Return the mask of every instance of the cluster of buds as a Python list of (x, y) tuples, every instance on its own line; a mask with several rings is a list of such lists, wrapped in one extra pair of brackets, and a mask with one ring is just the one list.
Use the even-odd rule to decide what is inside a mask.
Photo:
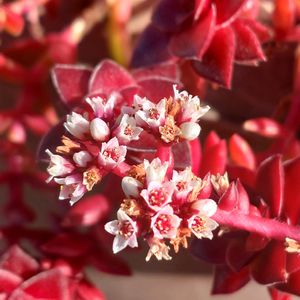
[(117, 215), (118, 219), (110, 222), (105, 225), (105, 230), (115, 236), (113, 244), (113, 252), (116, 253), (127, 247), (138, 247), (137, 237), (142, 237), (147, 240), (150, 249), (146, 258), (147, 262), (153, 254), (159, 260), (164, 259), (168, 260), (172, 258), (169, 254), (169, 247), (166, 243), (167, 240), (173, 245), (175, 252), (178, 252), (180, 246), (187, 248), (188, 244), (187, 239), (193, 235), (200, 239), (205, 238), (213, 239), (212, 231), (218, 227), (218, 224), (209, 217), (214, 215), (217, 209), (216, 201), (206, 198), (211, 189), (207, 189), (210, 184), (207, 179), (202, 180), (193, 174), (190, 168), (178, 172), (174, 170), (172, 176), (168, 176), (168, 162), (163, 163), (156, 157), (151, 163), (147, 160), (137, 166), (132, 167), (128, 176), (124, 177), (122, 181), (122, 188), (126, 197), (123, 201)]
[(91, 96), (85, 98), (85, 103), (67, 116), (64, 125), (67, 132), (61, 139), (62, 145), (58, 146), (53, 154), (48, 148), (46, 151), (50, 158), (50, 164), (48, 168), (49, 181), (53, 180), (61, 186), (59, 199), (69, 199), (72, 205), (81, 198), (87, 191), (91, 191), (95, 184), (99, 183), (104, 176), (112, 171), (124, 177), (129, 168), (126, 162), (127, 145), (140, 138), (141, 133), (145, 130), (161, 141), (166, 143), (197, 139), (200, 132), (200, 127), (197, 123), (202, 115), (208, 111), (209, 106), (201, 107), (199, 98), (191, 96), (185, 91), (179, 92), (174, 85), (174, 96), (168, 99), (164, 98), (156, 104), (145, 98), (134, 95), (133, 105), (123, 107), (120, 113), (120, 97), (118, 93), (112, 93), (109, 97)]

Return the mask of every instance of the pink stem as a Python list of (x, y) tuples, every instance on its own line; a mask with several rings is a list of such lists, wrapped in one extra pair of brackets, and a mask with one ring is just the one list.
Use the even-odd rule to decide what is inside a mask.
[(116, 175), (120, 177), (124, 177), (128, 175), (128, 171), (130, 170), (130, 165), (126, 164), (128, 163), (123, 162), (121, 163), (112, 170), (112, 172)]
[(199, 173), (200, 166), (202, 153), (201, 150), (201, 145), (199, 139), (195, 139), (195, 140), (189, 142), (191, 157), (191, 162), (192, 170), (194, 174), (198, 175)]
[(277, 240), (284, 241), (287, 237), (300, 242), (300, 227), (292, 226), (281, 222), (274, 219), (269, 219), (261, 217), (248, 215), (243, 214), (235, 211), (233, 212), (229, 212), (222, 210), (218, 209), (217, 213), (212, 217), (218, 224), (239, 229), (244, 230), (258, 234), (268, 238)]
[(157, 147), (156, 156), (157, 157), (161, 160), (162, 164), (164, 162), (168, 162), (170, 161), (171, 151), (171, 147), (172, 146), (161, 143), (158, 143)]

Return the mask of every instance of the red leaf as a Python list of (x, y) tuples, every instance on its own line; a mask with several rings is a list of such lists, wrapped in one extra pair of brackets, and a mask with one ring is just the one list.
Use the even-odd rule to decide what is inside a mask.
[(89, 84), (89, 93), (93, 94), (98, 93), (102, 93), (108, 95), (112, 92), (116, 92), (123, 88), (136, 85), (134, 78), (127, 71), (127, 70), (122, 67), (114, 62), (110, 60), (106, 59), (101, 62), (94, 70), (91, 76)]
[(220, 26), (224, 27), (226, 26), (235, 19), (240, 12), (247, 0), (229, 0), (225, 1), (221, 0), (214, 0), (215, 3), (217, 11), (217, 22)]
[(239, 179), (238, 179), (236, 183), (236, 185), (238, 196), (238, 209), (246, 214), (250, 213), (249, 212), (250, 204), (250, 200), (248, 194), (241, 183)]
[(23, 280), (21, 277), (11, 272), (6, 270), (0, 269), (0, 293), (10, 293), (19, 285), (20, 285)]
[(260, 60), (267, 60), (261, 47), (261, 43), (256, 35), (247, 24), (240, 20), (236, 20), (232, 25), (235, 31), (237, 42), (236, 41), (237, 48), (236, 46), (235, 60), (244, 62), (248, 62)]
[(37, 272), (38, 268), (39, 270), (39, 265), (37, 261), (22, 250), (19, 246), (15, 245), (9, 248), (1, 257), (0, 262), (0, 268), (3, 269), (7, 270), (24, 278), (26, 278)]
[(282, 165), (281, 158), (279, 155), (275, 155), (262, 162), (258, 170), (256, 181), (257, 190), (263, 198), (270, 208), (271, 217), (276, 217), (280, 216), (282, 209), (283, 203), (284, 181), (283, 167)]
[(261, 284), (272, 284), (286, 281), (286, 252), (283, 243), (279, 241), (272, 240), (262, 252), (256, 257), (251, 265), (251, 272), (254, 279)]
[(63, 223), (66, 226), (78, 226), (76, 225), (87, 226), (93, 225), (95, 224), (105, 217), (106, 217), (109, 210), (109, 204), (108, 199), (104, 196), (99, 194), (97, 195), (90, 196), (83, 199), (72, 206), (65, 217)]
[(243, 124), (243, 128), (248, 131), (256, 133), (265, 137), (274, 137), (278, 136), (282, 134), (282, 126), (277, 122), (272, 119), (266, 118), (258, 118), (254, 119), (248, 120)]
[(240, 272), (235, 272), (229, 269), (229, 267), (225, 266), (217, 266), (216, 268), (215, 266), (214, 276), (214, 280), (213, 284), (212, 293), (214, 295), (221, 294), (225, 294), (232, 293), (238, 290), (248, 283), (250, 280), (249, 272), (247, 268), (242, 269)]
[(284, 213), (288, 219), (293, 224), (298, 224), (300, 219), (300, 162), (300, 157), (289, 161), (287, 161), (284, 165), (285, 176), (284, 199), (284, 205), (283, 209)]
[(48, 299), (67, 300), (71, 300), (69, 289), (69, 285), (68, 278), (63, 275), (59, 270), (53, 269), (38, 274), (32, 277), (21, 284), (18, 289), (15, 290), (10, 297), (9, 300), (20, 300), (33, 299), (28, 297), (29, 295), (35, 299)]
[(232, 182), (224, 194), (223, 194), (218, 203), (218, 208), (222, 210), (229, 211), (231, 211), (237, 208), (238, 202), (238, 196), (236, 187), (234, 182)]
[(252, 150), (250, 146), (244, 138), (237, 134), (235, 134), (230, 138), (229, 143), (229, 150), (231, 159), (236, 165), (247, 168), (251, 170), (255, 169), (256, 164), (254, 152)]
[(4, 24), (1, 24), (0, 22), (0, 28), (4, 27), (6, 31), (15, 36), (17, 36), (21, 34), (24, 28), (24, 21), (22, 16), (18, 14), (7, 8), (5, 11), (1, 11), (0, 13), (2, 14), (3, 12), (4, 16), (4, 20), (5, 20)]
[(300, 271), (296, 272), (291, 274), (289, 274), (287, 282), (284, 284), (280, 284), (276, 285), (276, 289), (277, 288), (288, 293), (295, 294), (293, 295), (300, 296)]
[(52, 71), (52, 79), (61, 99), (66, 106), (70, 108), (77, 106), (81, 102), (83, 97), (87, 94), (88, 90), (88, 81), (91, 75), (91, 69), (84, 66), (64, 65), (56, 65)]
[(81, 282), (80, 282), (77, 288), (77, 296), (76, 300), (105, 300), (105, 297), (103, 293), (101, 292), (96, 288), (87, 282), (85, 281)]
[(291, 300), (293, 296), (285, 294), (280, 292), (274, 288), (270, 288), (268, 289), (271, 296), (272, 300)]
[(235, 35), (231, 27), (226, 27), (217, 31), (212, 41), (210, 46), (203, 57), (201, 61), (194, 61), (193, 65), (196, 71), (202, 76), (212, 81), (229, 88), (231, 84), (232, 75), (234, 58), (236, 47)]
[(213, 5), (205, 16), (197, 21), (197, 23), (189, 27), (185, 30), (173, 35), (170, 41), (169, 46), (170, 51), (173, 55), (185, 58), (196, 59), (200, 60), (208, 48), (210, 44), (214, 34), (215, 30), (216, 14), (215, 8)]

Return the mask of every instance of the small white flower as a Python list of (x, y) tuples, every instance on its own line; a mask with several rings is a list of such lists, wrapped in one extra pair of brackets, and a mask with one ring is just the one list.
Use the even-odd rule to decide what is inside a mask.
[(147, 189), (142, 190), (140, 194), (144, 199), (150, 208), (156, 211), (160, 210), (161, 208), (165, 206), (172, 201), (172, 196), (174, 189), (174, 184), (171, 182), (166, 182), (162, 184), (162, 183), (152, 181), (154, 182), (150, 182)]
[(198, 200), (193, 203), (191, 207), (199, 212), (198, 213), (198, 214), (193, 215), (192, 217), (188, 219), (188, 226), (197, 238), (202, 239), (200, 238), (205, 238), (212, 239), (213, 235), (212, 231), (216, 229), (218, 227), (218, 223), (214, 221), (214, 220), (209, 217), (213, 216), (216, 213), (217, 209), (217, 205), (214, 200), (209, 199), (206, 199), (202, 200)]
[(162, 99), (158, 104), (156, 104), (148, 100), (146, 100), (143, 104), (143, 108), (139, 110), (135, 113), (135, 117), (137, 124), (138, 125), (143, 127), (147, 126), (153, 129), (157, 129), (161, 126), (164, 125), (166, 118), (166, 99)]
[(61, 156), (56, 154), (51, 153), (51, 152), (48, 148), (45, 152), (49, 155), (50, 159), (50, 161), (49, 165), (47, 169), (48, 173), (51, 175), (47, 180), (47, 182), (49, 182), (54, 178), (52, 177), (57, 177), (64, 176), (71, 173), (74, 169), (74, 165), (70, 162)]
[(185, 122), (180, 125), (181, 133), (181, 138), (183, 138), (189, 141), (192, 140), (196, 139), (199, 136), (201, 128), (199, 124), (198, 123), (190, 122)]
[(126, 106), (122, 107), (122, 112), (123, 114), (127, 114), (131, 116), (133, 116), (137, 111), (142, 110), (143, 110), (143, 107), (148, 107), (147, 104), (147, 103), (151, 101), (149, 100), (145, 97), (141, 98), (140, 96), (136, 95), (134, 95), (134, 98), (132, 106)]
[(112, 117), (114, 108), (117, 103), (118, 99), (118, 94), (116, 93), (112, 93), (108, 98), (107, 100), (106, 100), (99, 96), (93, 97), (87, 97), (85, 100), (91, 107), (96, 117), (101, 118), (108, 118)]
[(160, 182), (162, 182), (164, 179), (165, 178), (168, 167), (168, 162), (164, 162), (162, 165), (160, 158), (156, 158), (152, 160), (151, 163), (148, 160), (144, 160), (144, 167), (146, 174), (146, 180), (148, 184), (153, 181)]
[(120, 252), (122, 250), (128, 246), (132, 248), (133, 248), (138, 246), (136, 232), (137, 234), (138, 229), (137, 228), (136, 222), (131, 219), (122, 209), (119, 209), (117, 213), (117, 220), (112, 221), (105, 224), (105, 230), (111, 234), (115, 235), (115, 237), (113, 243), (113, 252), (116, 253)]
[(109, 168), (113, 168), (117, 166), (117, 165), (125, 160), (125, 158), (127, 150), (126, 146), (119, 146), (118, 138), (114, 137), (106, 143), (102, 143), (101, 150), (98, 157), (99, 163), (103, 166)]
[(73, 161), (75, 162), (77, 166), (82, 167), (86, 167), (89, 161), (90, 162), (92, 159), (92, 157), (89, 152), (85, 151), (79, 151), (81, 152), (74, 153), (73, 157)]
[(176, 237), (178, 228), (180, 224), (182, 219), (175, 215), (171, 206), (165, 206), (159, 211), (157, 213), (151, 220), (151, 227), (154, 234), (154, 237), (160, 239), (167, 238), (172, 239)]
[(137, 128), (135, 119), (127, 114), (123, 114), (121, 121), (119, 126), (115, 129), (114, 134), (118, 139), (120, 143), (124, 144), (128, 144), (129, 142), (134, 140), (138, 140), (140, 133), (144, 130), (140, 127), (138, 127)]
[(201, 117), (206, 113), (207, 113), (210, 108), (211, 107), (207, 106), (201, 107), (199, 97), (190, 95), (187, 91), (183, 91), (179, 92), (177, 89), (176, 85), (173, 86), (174, 94), (174, 99), (181, 102), (182, 106), (182, 110), (181, 115), (180, 122), (198, 122)]
[(90, 123), (90, 133), (94, 140), (99, 141), (104, 141), (108, 138), (110, 134), (110, 130), (106, 123), (106, 122), (99, 118), (94, 118)]
[(195, 177), (193, 173), (190, 168), (186, 168), (184, 171), (178, 172), (174, 170), (173, 172), (172, 181), (173, 182), (175, 186), (175, 190), (174, 192), (177, 198), (181, 199), (185, 199), (187, 196), (194, 188), (197, 184), (197, 181), (194, 179)]
[(127, 197), (131, 197), (131, 196), (136, 198), (139, 196), (140, 192), (139, 190), (142, 188), (143, 184), (134, 178), (127, 176), (122, 179), (122, 183), (121, 183), (123, 191), (126, 196)]
[(81, 115), (77, 113), (73, 112), (72, 111), (71, 115), (67, 115), (67, 119), (65, 123), (64, 122), (64, 127), (75, 137), (79, 139), (83, 139), (85, 136), (85, 135), (89, 133), (89, 121)]
[(80, 174), (73, 174), (75, 175), (71, 175), (64, 178), (58, 178), (54, 179), (56, 183), (60, 184), (61, 188), (60, 192), (59, 199), (60, 200), (70, 199), (70, 204), (72, 205), (80, 199), (81, 199), (83, 195), (88, 191), (83, 183), (83, 176)]
[(146, 258), (147, 263), (153, 255), (158, 259), (156, 260), (163, 260), (161, 259), (167, 260), (171, 260), (172, 258), (169, 254), (170, 247), (169, 247), (162, 241), (156, 238), (152, 238), (147, 240), (148, 243), (150, 248), (148, 252)]

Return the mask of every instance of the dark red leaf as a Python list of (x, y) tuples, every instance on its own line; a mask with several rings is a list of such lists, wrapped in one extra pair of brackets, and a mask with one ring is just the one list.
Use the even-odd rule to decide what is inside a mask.
[(249, 272), (247, 268), (242, 269), (240, 272), (235, 272), (229, 269), (229, 267), (225, 266), (217, 266), (215, 267), (214, 276), (214, 280), (212, 289), (212, 293), (213, 295), (222, 294), (227, 294), (232, 293), (238, 290), (248, 283), (250, 280)]
[(286, 253), (284, 245), (281, 241), (270, 241), (266, 248), (255, 258), (251, 266), (251, 272), (254, 279), (261, 284), (271, 284), (278, 283), (286, 281)]
[(216, 13), (214, 5), (205, 16), (199, 19), (196, 24), (187, 28), (187, 29), (173, 35), (170, 41), (169, 48), (173, 55), (185, 58), (193, 59), (197, 59), (201, 60), (203, 55), (209, 47), (215, 31)]
[(270, 208), (271, 217), (275, 217), (280, 216), (282, 209), (283, 204), (284, 182), (283, 166), (282, 165), (281, 158), (279, 155), (275, 155), (262, 162), (258, 170), (256, 182), (257, 190), (263, 198), (263, 200), (267, 203)]
[(229, 88), (231, 84), (232, 72), (236, 46), (235, 36), (233, 31), (230, 26), (217, 31), (212, 41), (210, 46), (203, 57), (201, 61), (194, 61), (193, 65), (196, 71), (202, 76), (212, 81)]
[(0, 293), (10, 293), (19, 285), (20, 285), (23, 280), (21, 277), (11, 272), (6, 270), (0, 269)]
[(268, 289), (271, 296), (272, 300), (291, 300), (292, 298), (292, 296), (290, 295), (288, 295), (284, 293), (280, 292), (274, 288), (270, 288)]

